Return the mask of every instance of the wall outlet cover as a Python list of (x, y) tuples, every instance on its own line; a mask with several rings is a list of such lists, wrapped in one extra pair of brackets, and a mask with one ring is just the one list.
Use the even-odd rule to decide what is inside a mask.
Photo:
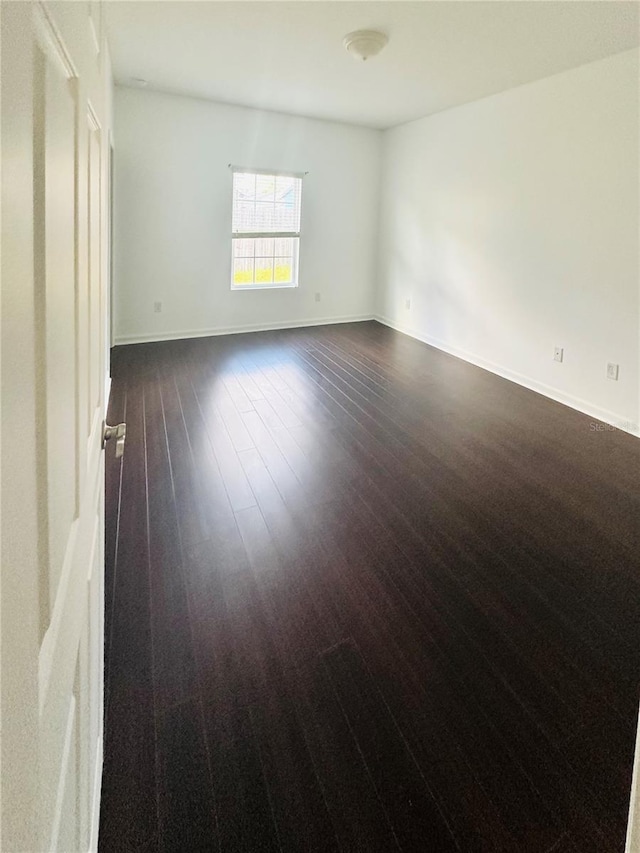
[(607, 363), (607, 378), (613, 380), (618, 381), (619, 366), (617, 363)]
[(554, 360), (558, 362), (563, 362), (563, 348), (561, 347), (555, 347), (554, 350)]

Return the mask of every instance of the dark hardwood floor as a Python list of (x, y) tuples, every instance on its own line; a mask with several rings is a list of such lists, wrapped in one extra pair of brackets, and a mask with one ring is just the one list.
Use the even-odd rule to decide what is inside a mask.
[(123, 465), (107, 455), (106, 725), (100, 851), (432, 851), (512, 851), (520, 853), (615, 853), (623, 852), (639, 696), (640, 584), (640, 441), (616, 430), (595, 431), (589, 418), (377, 324), (359, 324), (119, 347), (113, 352), (110, 422), (127, 421), (127, 444)]

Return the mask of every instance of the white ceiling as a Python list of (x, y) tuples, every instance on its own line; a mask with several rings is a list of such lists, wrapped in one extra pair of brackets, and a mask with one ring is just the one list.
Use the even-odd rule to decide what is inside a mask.
[[(333, 0), (322, 2), (221, 2), (125, 2), (106, 3), (108, 33), (116, 81), (127, 86), (133, 78), (146, 78), (149, 88), (225, 102), (381, 128), (387, 128), (638, 46), (639, 41), (639, 3), (599, 0), (584, 2), (543, 2), (524, 0), (478, 0), (403, 2), (344, 2)], [(341, 44), (345, 34), (359, 28), (379, 28), (389, 35), (389, 44), (379, 56), (362, 63), (348, 55)]]

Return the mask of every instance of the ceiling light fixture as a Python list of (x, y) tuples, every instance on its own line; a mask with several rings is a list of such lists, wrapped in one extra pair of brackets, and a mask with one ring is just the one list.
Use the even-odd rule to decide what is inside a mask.
[(360, 30), (349, 33), (345, 36), (343, 42), (345, 49), (352, 55), (359, 59), (365, 61), (370, 57), (377, 55), (388, 42), (388, 36), (381, 32), (372, 30)]

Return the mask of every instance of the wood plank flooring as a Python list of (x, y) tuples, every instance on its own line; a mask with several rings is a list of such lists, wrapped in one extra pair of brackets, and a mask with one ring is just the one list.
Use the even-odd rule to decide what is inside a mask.
[(110, 423), (127, 420), (127, 445), (123, 464), (107, 457), (106, 610), (106, 722), (100, 851), (324, 851), (511, 851), (521, 853), (619, 853), (623, 852), (639, 694), (640, 588), (640, 441), (619, 431), (594, 429), (589, 418), (373, 322), (122, 347), (113, 350)]

